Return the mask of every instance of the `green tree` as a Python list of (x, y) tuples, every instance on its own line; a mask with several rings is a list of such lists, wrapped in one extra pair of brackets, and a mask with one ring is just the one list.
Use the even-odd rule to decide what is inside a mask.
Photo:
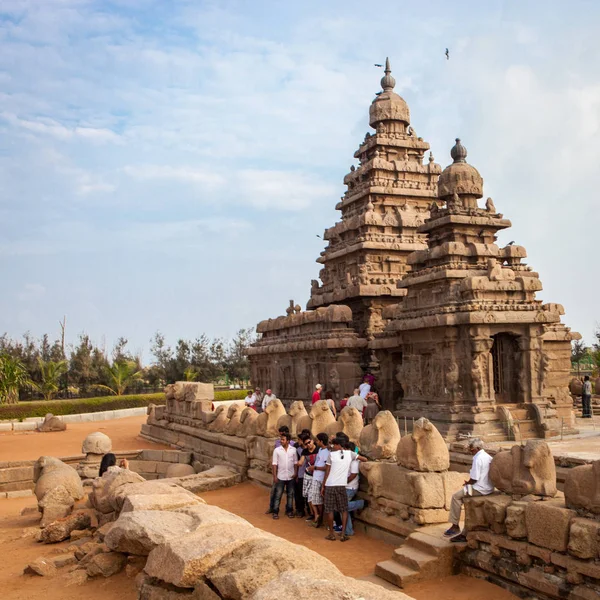
[(38, 362), (40, 374), (40, 382), (33, 383), (33, 387), (43, 395), (44, 399), (50, 401), (55, 394), (59, 391), (61, 378), (68, 372), (68, 361), (64, 360), (54, 361), (45, 361), (40, 358)]
[(98, 387), (105, 389), (116, 395), (123, 395), (128, 387), (141, 378), (143, 374), (134, 360), (127, 361), (114, 361), (111, 366), (106, 367), (105, 372), (108, 383), (105, 385), (99, 385)]
[(198, 374), (193, 367), (188, 367), (184, 372), (184, 381), (192, 382), (197, 380), (198, 376)]
[(82, 393), (86, 393), (91, 386), (106, 383), (105, 370), (109, 363), (103, 351), (92, 343), (88, 335), (82, 333), (79, 337), (79, 344), (71, 349), (69, 363), (69, 379), (70, 383), (78, 387)]
[(19, 391), (24, 387), (31, 385), (31, 380), (27, 371), (23, 363), (17, 358), (5, 353), (0, 355), (0, 403), (16, 404), (19, 399)]
[(254, 340), (253, 329), (240, 329), (227, 347), (224, 364), (225, 371), (231, 381), (248, 381), (250, 378), (250, 364), (247, 355), (248, 349), (250, 345)]
[(580, 373), (580, 364), (583, 358), (587, 356), (589, 352), (589, 348), (585, 346), (584, 340), (577, 340), (572, 342), (572, 346), (571, 359), (572, 363), (576, 365), (578, 378)]

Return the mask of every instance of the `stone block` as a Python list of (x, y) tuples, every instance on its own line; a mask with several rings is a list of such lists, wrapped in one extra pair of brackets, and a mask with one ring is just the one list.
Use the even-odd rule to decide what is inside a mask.
[(30, 489), (26, 489), (11, 491), (6, 492), (6, 497), (9, 498), (18, 498), (32, 496), (33, 494), (33, 483), (30, 483), (32, 484), (27, 484), (31, 486), (31, 488)]
[(225, 461), (230, 462), (242, 467), (247, 467), (248, 463), (248, 459), (245, 451), (240, 450), (228, 447), (223, 447), (223, 457)]
[(129, 470), (139, 473), (157, 473), (157, 461), (137, 460), (130, 460), (129, 463)]
[(144, 479), (149, 481), (154, 480), (160, 479), (162, 477), (157, 473), (140, 473), (140, 474)]
[(124, 513), (138, 511), (166, 511), (173, 510), (187, 506), (202, 504), (202, 500), (183, 490), (180, 492), (175, 491), (169, 494), (146, 495), (138, 494), (131, 494), (126, 497), (121, 512)]
[(503, 534), (506, 530), (505, 524), (507, 507), (511, 504), (512, 500), (509, 496), (497, 494), (492, 494), (484, 497), (484, 512), (487, 523), (491, 530), (498, 534)]
[(179, 452), (177, 451), (165, 450), (163, 451), (162, 452), (162, 460), (165, 462), (174, 463), (178, 463), (179, 461)]
[(33, 481), (34, 474), (33, 465), (29, 467), (21, 467), (9, 468), (0, 470), (0, 484), (5, 483), (11, 483), (23, 481)]
[(444, 506), (448, 511), (450, 507), (453, 494), (464, 486), (464, 482), (465, 478), (464, 474), (456, 471), (449, 471), (441, 474), (444, 486), (445, 502)]
[(526, 522), (528, 541), (533, 544), (546, 548), (560, 552), (565, 552), (568, 546), (569, 534), (571, 520), (577, 516), (575, 511), (564, 508), (557, 503), (552, 501), (548, 502), (530, 502), (525, 509)]
[(571, 523), (571, 527), (569, 536), (568, 553), (582, 559), (597, 559), (600, 555), (600, 522), (588, 519), (580, 518), (574, 518)]
[(192, 459), (192, 452), (187, 452), (183, 451), (179, 453), (178, 459), (179, 463), (186, 464), (190, 464)]
[(137, 460), (144, 461), (152, 461), (159, 462), (163, 461), (163, 455), (164, 451), (158, 450), (144, 449), (137, 458)]
[(512, 538), (518, 539), (527, 538), (527, 531), (525, 514), (525, 510), (528, 503), (523, 501), (515, 501), (506, 507), (506, 514), (505, 525), (507, 534)]
[(583, 561), (561, 553), (553, 552), (551, 558), (552, 563), (566, 570), (570, 574), (572, 573), (582, 575), (595, 579), (600, 580), (600, 565), (595, 561), (591, 561), (589, 560)]
[(170, 465), (175, 464), (173, 463), (161, 462), (157, 462), (157, 467), (156, 472), (161, 475), (165, 475)]
[(119, 572), (124, 569), (127, 563), (127, 558), (125, 554), (114, 552), (104, 553), (98, 554), (91, 559), (86, 568), (87, 575), (91, 577), (101, 575), (105, 577), (109, 577)]
[(37, 426), (37, 422), (15, 422), (13, 425), (13, 430), (16, 431), (32, 431), (36, 430)]
[(189, 464), (177, 463), (173, 463), (169, 465), (166, 474), (166, 478), (182, 477), (195, 474), (195, 469)]
[(4, 422), (5, 423), (0, 422), (0, 432), (8, 432), (13, 431), (13, 424)]

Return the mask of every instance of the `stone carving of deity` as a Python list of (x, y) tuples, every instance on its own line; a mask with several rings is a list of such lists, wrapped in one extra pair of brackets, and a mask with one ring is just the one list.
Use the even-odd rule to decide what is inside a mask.
[(479, 353), (473, 355), (471, 366), (472, 388), (476, 400), (482, 398), (485, 393), (485, 372), (482, 363), (483, 355)]

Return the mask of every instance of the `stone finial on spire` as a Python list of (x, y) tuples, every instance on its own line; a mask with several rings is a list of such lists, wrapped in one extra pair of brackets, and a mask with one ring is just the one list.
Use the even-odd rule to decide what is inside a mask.
[(381, 85), (384, 92), (391, 91), (394, 89), (396, 82), (394, 78), (391, 74), (390, 62), (388, 57), (386, 57), (385, 71), (385, 75), (381, 80)]
[(456, 138), (455, 141), (456, 142), (455, 146), (451, 149), (450, 153), (454, 163), (462, 163), (466, 162), (467, 153), (467, 149), (460, 143), (462, 141), (458, 138)]

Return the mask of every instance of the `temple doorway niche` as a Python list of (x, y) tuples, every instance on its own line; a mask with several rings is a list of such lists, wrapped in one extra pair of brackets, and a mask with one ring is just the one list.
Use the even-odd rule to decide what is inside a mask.
[(518, 391), (519, 371), (521, 367), (520, 354), (519, 347), (517, 341), (518, 337), (509, 333), (501, 333), (492, 336), (493, 342), (491, 351), (493, 367), (493, 381), (496, 403), (517, 403), (519, 399)]

